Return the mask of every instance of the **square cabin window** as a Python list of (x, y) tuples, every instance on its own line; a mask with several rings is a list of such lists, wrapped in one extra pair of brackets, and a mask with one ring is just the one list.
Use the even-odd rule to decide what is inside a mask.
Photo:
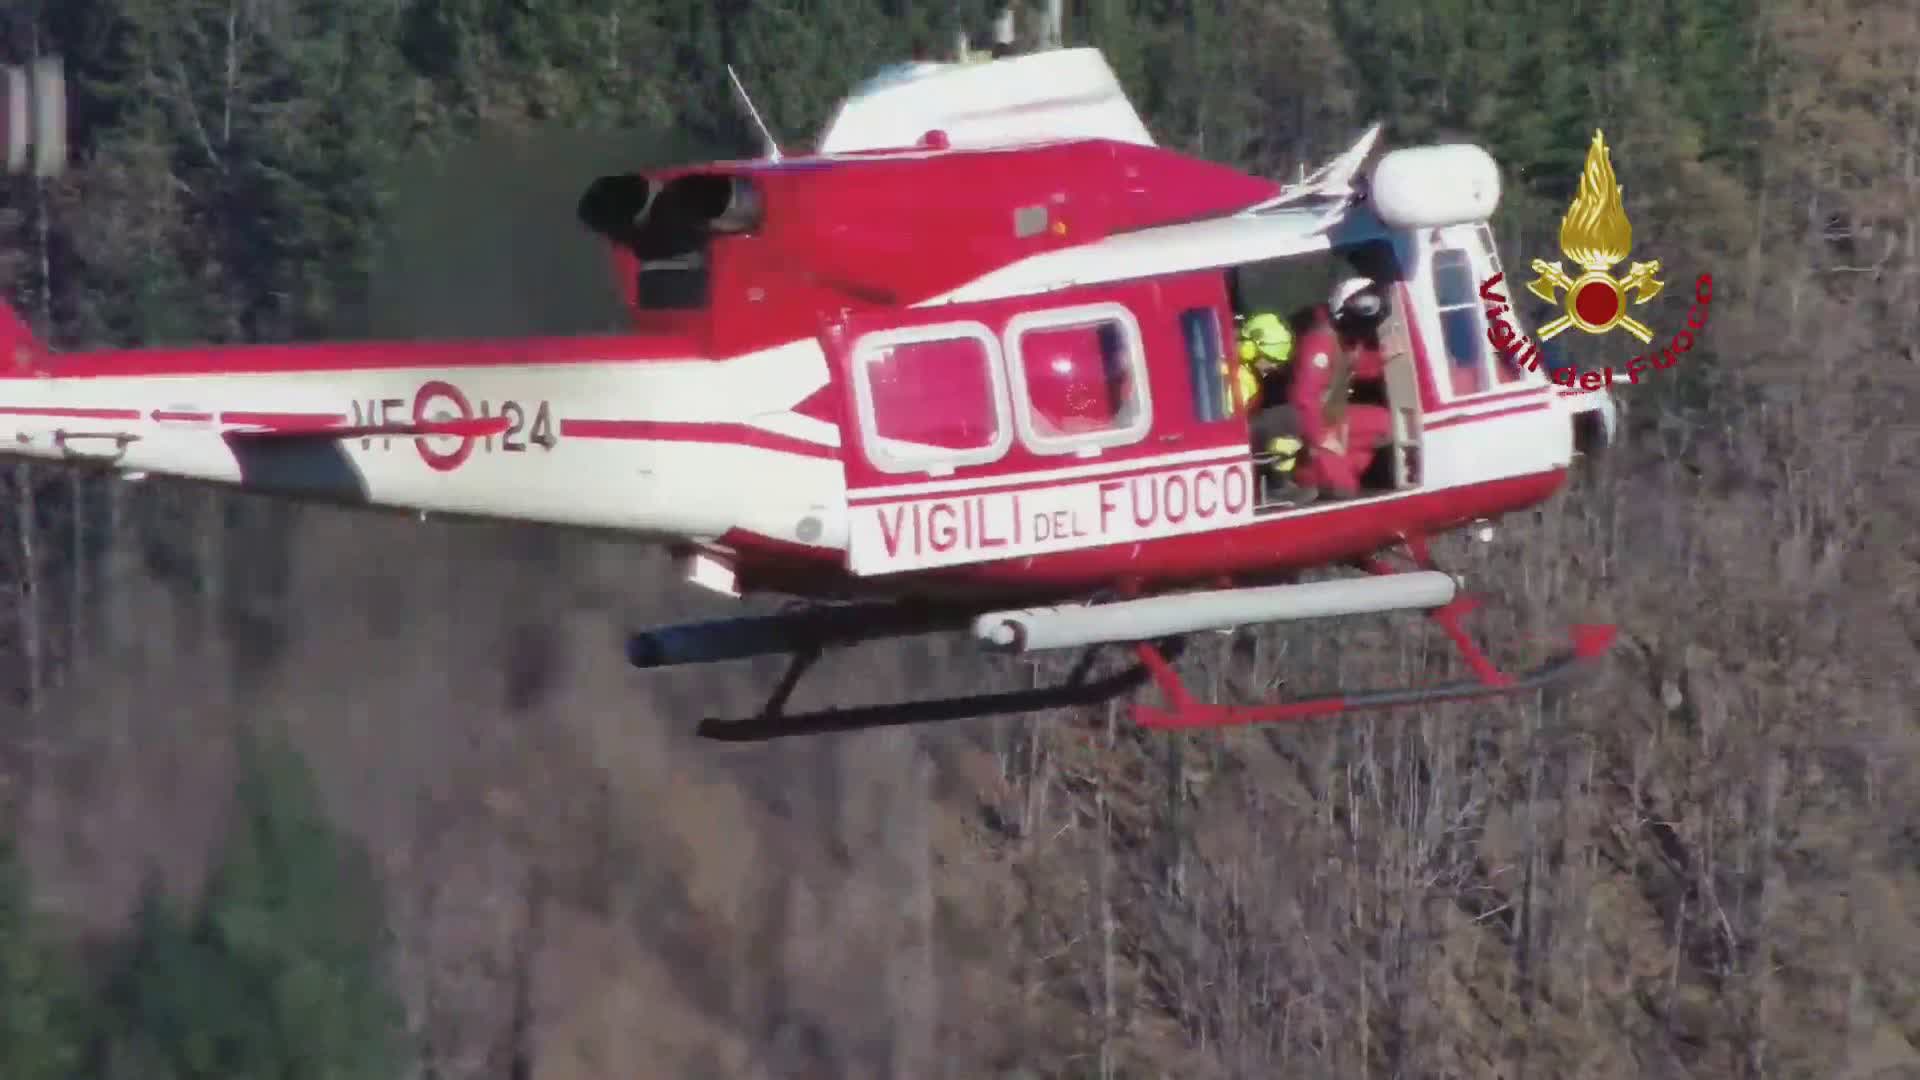
[(1126, 308), (1116, 304), (1099, 304), (1017, 316), (1010, 321), (1006, 335), (1007, 355), (1018, 359), (1012, 379), (1016, 408), (1016, 422), (1025, 445), (1036, 454), (1096, 453), (1101, 449), (1135, 442), (1145, 437), (1152, 422), (1143, 341), (1137, 322)]
[(1187, 350), (1190, 382), (1194, 396), (1195, 418), (1202, 423), (1217, 422), (1231, 417), (1234, 409), (1230, 386), (1231, 370), (1225, 356), (1219, 319), (1213, 308), (1184, 309), (1179, 316), (1182, 335)]
[(854, 349), (856, 399), (869, 456), (875, 466), (887, 472), (947, 473), (958, 467), (992, 462), (1005, 454), (1012, 440), (999, 344), (986, 327), (976, 323), (953, 323), (872, 333), (861, 339)]

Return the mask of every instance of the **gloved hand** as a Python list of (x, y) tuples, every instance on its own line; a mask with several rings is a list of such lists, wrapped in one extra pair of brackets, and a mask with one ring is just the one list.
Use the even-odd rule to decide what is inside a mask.
[(1346, 456), (1346, 427), (1344, 423), (1328, 430), (1321, 440), (1315, 447), (1315, 461), (1317, 470), (1330, 488), (1341, 495), (1356, 495), (1359, 489), (1358, 479), (1355, 475)]

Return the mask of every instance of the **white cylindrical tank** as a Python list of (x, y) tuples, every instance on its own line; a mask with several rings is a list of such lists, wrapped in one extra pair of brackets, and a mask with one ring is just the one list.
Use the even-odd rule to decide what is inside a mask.
[(1374, 166), (1369, 190), (1375, 213), (1388, 225), (1398, 228), (1427, 228), (1486, 221), (1492, 216), (1498, 204), (1502, 187), (1497, 164), (1487, 151), (1473, 144), (1449, 144), (1403, 148), (1386, 154)]
[(1143, 641), (1212, 629), (1254, 624), (1440, 607), (1454, 599), (1458, 583), (1449, 575), (1434, 570), (1258, 588), (1186, 593), (1095, 605), (1069, 605), (988, 613), (975, 619), (972, 633), (986, 647), (1015, 652), (1078, 647), (1094, 644)]

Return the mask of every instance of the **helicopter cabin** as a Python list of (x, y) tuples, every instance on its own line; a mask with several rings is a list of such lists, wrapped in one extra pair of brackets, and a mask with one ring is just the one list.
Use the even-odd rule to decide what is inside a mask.
[[(1500, 196), (1497, 166), (1473, 145), (1410, 147), (1376, 155), (1377, 126), (1315, 174), (1289, 186), (1155, 146), (1097, 49), (1063, 49), (972, 64), (923, 64), (887, 72), (844, 103), (813, 154), (600, 180), (582, 201), (580, 216), (637, 264), (636, 329), (689, 338), (696, 355), (724, 358), (778, 346), (811, 371), (810, 340), (818, 343), (824, 382), (796, 412), (837, 425), (844, 488), (846, 568), (858, 577), (1017, 560), (1024, 582), (1130, 573), (1141, 543), (1333, 512), (1344, 506), (1541, 473), (1570, 461), (1572, 431), (1543, 372), (1517, 369), (1491, 347), (1480, 285), (1501, 270), (1488, 222)], [(1383, 374), (1337, 404), (1384, 407), (1391, 427), (1355, 498), (1309, 500), (1279, 479), (1238, 389), (1237, 319), (1259, 310), (1294, 316), (1326, 302), (1335, 283), (1355, 275), (1373, 278), (1388, 302), (1377, 331)]]
[[(1258, 432), (1261, 411), (1286, 408), (1286, 390), (1299, 364), (1308, 361), (1301, 348), (1306, 334), (1324, 325), (1332, 292), (1339, 283), (1354, 278), (1369, 279), (1385, 304), (1378, 322), (1360, 333), (1361, 347), (1377, 349), (1383, 365), (1378, 378), (1347, 370), (1327, 402), (1328, 419), (1335, 419), (1334, 394), (1351, 405), (1385, 408), (1389, 423), (1388, 438), (1359, 479), (1363, 495), (1404, 491), (1421, 485), (1423, 428), (1481, 403), (1500, 400), (1518, 391), (1545, 390), (1545, 372), (1530, 372), (1511, 357), (1488, 347), (1487, 305), (1480, 296), (1481, 285), (1503, 271), (1490, 226), (1482, 222), (1403, 231), (1384, 229), (1370, 239), (1331, 246), (1326, 251), (1244, 263), (1226, 270), (1228, 305), (1235, 325), (1259, 312), (1277, 315), (1290, 329), (1294, 345), (1292, 360), (1262, 382), (1262, 394), (1247, 419)], [(1251, 451), (1268, 479), (1258, 513), (1273, 513), (1314, 501), (1314, 494), (1290, 481), (1288, 457), (1258, 444), (1258, 433)]]
[[(1120, 136), (1108, 114), (1084, 119), (1102, 143), (1056, 143), (1034, 150), (1009, 182), (1049, 173), (1044, 153), (1064, 155), (1057, 177), (1088, 169), (1067, 155), (1119, 154), (1123, 140), (1146, 151), (1104, 173), (1127, 175), (1155, 220), (1051, 245), (977, 273), (901, 310), (854, 315), (825, 336), (831, 363), (845, 375), (849, 569), (864, 575), (1041, 555), (1019, 572), (1044, 578), (1047, 553), (1077, 552), (1062, 574), (1091, 573), (1103, 558), (1124, 574), (1139, 541), (1334, 512), (1342, 507), (1530, 474), (1567, 463), (1572, 435), (1544, 373), (1516, 366), (1491, 346), (1480, 286), (1502, 270), (1489, 223), (1499, 198), (1499, 170), (1486, 152), (1469, 145), (1411, 147), (1376, 154), (1377, 126), (1313, 176), (1251, 196), (1209, 174), (1190, 186), (1165, 182), (1166, 170), (1212, 166), (1153, 148), (1139, 131)], [(1294, 318), (1326, 304), (1335, 283), (1352, 276), (1372, 278), (1388, 302), (1376, 332), (1382, 377), (1352, 386), (1343, 403), (1385, 408), (1391, 427), (1352, 499), (1308, 499), (1296, 484), (1270, 482), (1275, 462), (1254, 437), (1257, 419), (1237, 392), (1237, 320), (1259, 310)], [(1014, 210), (1014, 234), (1045, 237), (1053, 223), (1076, 218), (1075, 192), (1055, 179), (1067, 195)], [(1209, 183), (1238, 203), (1216, 210), (1174, 204)], [(1045, 94), (1046, 80), (1000, 80), (997, 92)], [(1109, 109), (1131, 111), (1123, 98), (1108, 97)], [(1076, 137), (1064, 118), (1052, 130)]]
[[(1254, 209), (1122, 233), (1020, 259), (901, 314), (852, 319), (828, 342), (848, 381), (850, 564), (856, 573), (879, 573), (1084, 548), (1123, 551), (1134, 541), (1337, 510), (1341, 506), (1522, 475), (1564, 464), (1571, 433), (1544, 373), (1519, 367), (1492, 347), (1480, 287), (1502, 269), (1488, 221), (1498, 191), (1491, 160), (1475, 147), (1434, 147), (1395, 151), (1379, 159), (1369, 185), (1347, 179)], [(1254, 437), (1257, 419), (1237, 392), (1237, 319), (1264, 310), (1295, 318), (1326, 304), (1334, 284), (1353, 275), (1373, 279), (1389, 303), (1375, 331), (1384, 365), (1369, 386), (1356, 379), (1346, 402), (1385, 408), (1391, 427), (1352, 499), (1306, 498), (1298, 485), (1270, 482), (1274, 463)]]

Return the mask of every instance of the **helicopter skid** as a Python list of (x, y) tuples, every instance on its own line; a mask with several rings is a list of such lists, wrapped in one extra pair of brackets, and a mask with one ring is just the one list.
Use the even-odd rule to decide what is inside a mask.
[(802, 655), (827, 645), (844, 646), (878, 640), (917, 636), (953, 630), (965, 625), (965, 612), (958, 615), (924, 607), (882, 602), (811, 607), (776, 613), (751, 615), (666, 626), (632, 635), (628, 644), (629, 663), (642, 669), (730, 661), (766, 655)]
[[(1300, 721), (1335, 715), (1509, 695), (1535, 691), (1563, 681), (1604, 656), (1613, 646), (1618, 630), (1610, 625), (1577, 625), (1571, 630), (1572, 650), (1516, 677), (1501, 670), (1475, 642), (1461, 620), (1480, 605), (1479, 597), (1462, 593), (1426, 613), (1440, 625), (1475, 677), (1437, 685), (1357, 691), (1260, 705), (1221, 705), (1201, 701), (1188, 690), (1170, 661), (1151, 643), (1136, 644), (1137, 655), (1167, 703), (1167, 709), (1136, 703), (1133, 709), (1135, 722), (1145, 728), (1163, 730), (1193, 729)], [(1362, 560), (1361, 567), (1378, 578), (1407, 578), (1438, 571), (1424, 538), (1415, 536), (1404, 543), (1415, 570), (1400, 569), (1380, 558)]]
[[(792, 666), (759, 714), (741, 720), (706, 719), (696, 730), (700, 736), (718, 741), (755, 742), (801, 735), (813, 735), (1103, 704), (1146, 685), (1152, 674), (1144, 662), (1098, 680), (1088, 681), (1100, 646), (1088, 648), (1066, 679), (1053, 687), (823, 710), (804, 714), (788, 714), (784, 710), (786, 700), (802, 676), (820, 654), (817, 649), (796, 654)], [(1169, 641), (1164, 652), (1176, 656), (1184, 647), (1182, 640)]]
[[(1151, 643), (1137, 646), (1140, 659), (1170, 707), (1163, 709), (1143, 704), (1133, 705), (1134, 721), (1143, 728), (1159, 730), (1197, 729), (1301, 721), (1354, 712), (1383, 710), (1508, 695), (1537, 690), (1561, 682), (1605, 654), (1614, 643), (1615, 627), (1586, 625), (1574, 627), (1572, 651), (1516, 677), (1497, 670), (1469, 640), (1461, 646), (1471, 666), (1487, 668), (1473, 679), (1426, 686), (1359, 691), (1262, 705), (1222, 705), (1198, 701), (1186, 687), (1172, 664)], [(1454, 636), (1460, 611), (1444, 611), (1433, 613)]]
[[(1452, 580), (1437, 571), (1423, 539), (1405, 542), (1415, 568), (1401, 569), (1376, 558), (1358, 564), (1377, 578), (1381, 588), (1316, 593), (1300, 586), (1246, 592), (1270, 619), (1284, 607), (1293, 618), (1341, 614), (1328, 608), (1346, 605), (1352, 611), (1391, 610), (1420, 595), (1448, 597), (1425, 612), (1441, 626), (1474, 675), (1469, 679), (1427, 686), (1359, 691), (1256, 705), (1203, 703), (1188, 690), (1174, 666), (1189, 633), (1205, 621), (1177, 607), (1149, 608), (1125, 600), (1109, 607), (1140, 612), (1131, 625), (1155, 629), (1124, 641), (1086, 631), (1076, 612), (1059, 625), (1037, 621), (1000, 647), (1010, 650), (1083, 646), (1082, 658), (1062, 684), (1045, 688), (788, 714), (784, 707), (800, 680), (829, 646), (957, 629), (952, 612), (913, 611), (861, 605), (669, 628), (635, 637), (629, 653), (636, 666), (655, 667), (778, 652), (791, 654), (792, 664), (760, 712), (742, 721), (705, 720), (697, 731), (703, 737), (725, 741), (748, 741), (1102, 704), (1153, 683), (1166, 701), (1163, 708), (1136, 702), (1131, 709), (1136, 723), (1147, 729), (1180, 730), (1308, 720), (1333, 715), (1493, 697), (1535, 691), (1563, 681), (1602, 657), (1614, 644), (1616, 628), (1599, 624), (1573, 627), (1571, 650), (1519, 676), (1505, 673), (1479, 647), (1461, 621), (1481, 603), (1476, 596), (1453, 592)], [(1089, 681), (1094, 660), (1108, 644), (1132, 644), (1138, 662), (1120, 673)], [(980, 616), (973, 631), (1002, 626), (1009, 615), (1049, 616), (1055, 608)], [(1211, 604), (1235, 604), (1223, 594), (1202, 594)], [(1248, 618), (1248, 611), (1235, 608), (1229, 625)]]

